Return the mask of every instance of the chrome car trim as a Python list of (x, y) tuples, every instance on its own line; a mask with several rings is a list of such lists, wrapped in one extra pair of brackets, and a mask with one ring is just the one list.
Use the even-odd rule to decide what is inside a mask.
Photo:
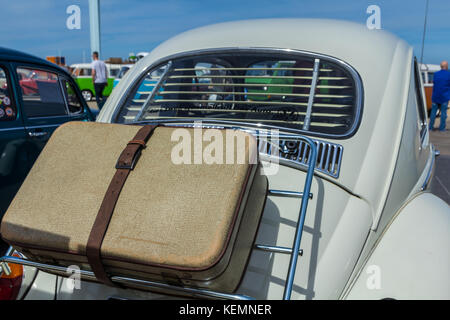
[(162, 84), (162, 83), (167, 77), (169, 73), (172, 63), (173, 62), (169, 61), (163, 73), (159, 78), (158, 82), (156, 84), (153, 88), (150, 95), (148, 96), (139, 112), (138, 113), (135, 118), (135, 121), (139, 121), (139, 120), (146, 111), (149, 106), (150, 101), (151, 101), (156, 94)]
[(26, 118), (29, 120), (33, 120), (50, 119), (66, 118), (70, 115), (69, 114), (65, 114), (63, 115), (47, 116), (38, 116), (30, 117)]
[(435, 149), (434, 145), (431, 145), (431, 163), (429, 168), (424, 182), (421, 187), (420, 191), (426, 191), (424, 190), (428, 189), (430, 181), (431, 181), (432, 174), (434, 170), (435, 162), (435, 157), (436, 157), (435, 153)]
[[(163, 289), (174, 294), (182, 294), (200, 298), (215, 298), (220, 299), (243, 300), (250, 300), (253, 298), (243, 295), (238, 295), (222, 293), (208, 290), (191, 288), (180, 287), (168, 284), (125, 277), (118, 276), (114, 276), (110, 279), (115, 283), (119, 283), (141, 287), (159, 289)], [(68, 275), (68, 268), (60, 266), (46, 264), (37, 262), (23, 258), (19, 258), (6, 255), (0, 258), (0, 263), (13, 263), (36, 268), (45, 271), (54, 272), (61, 276)], [(97, 279), (96, 278), (93, 272), (79, 269), (79, 272), (82, 279), (94, 281)]]
[(36, 137), (42, 137), (48, 135), (48, 132), (46, 131), (42, 131), (40, 132), (28, 132), (29, 137), (33, 138)]
[(246, 123), (246, 125), (268, 128), (274, 128), (285, 131), (300, 134), (306, 134), (312, 136), (324, 137), (336, 139), (342, 139), (352, 136), (356, 131), (360, 124), (363, 105), (363, 88), (362, 81), (357, 71), (351, 66), (342, 60), (331, 56), (305, 51), (294, 49), (263, 47), (227, 47), (223, 48), (214, 48), (188, 51), (167, 56), (159, 59), (155, 61), (132, 80), (130, 85), (126, 88), (119, 101), (111, 117), (111, 122), (116, 122), (120, 112), (125, 105), (130, 94), (139, 84), (146, 74), (157, 67), (176, 59), (184, 57), (207, 54), (222, 53), (250, 52), (267, 53), (275, 53), (307, 56), (313, 58), (333, 62), (345, 69), (352, 75), (355, 86), (355, 120), (351, 128), (347, 133), (342, 135), (330, 134), (326, 134), (282, 127), (283, 126), (273, 126), (267, 125)]
[(0, 128), (0, 132), (5, 131), (9, 131), (20, 130), (24, 130), (24, 127), (22, 126), (18, 126), (20, 127), (6, 128)]
[(58, 127), (62, 124), (56, 124), (52, 125), (41, 125), (31, 126), (27, 126), (23, 127), (27, 130), (32, 129), (47, 128)]
[(54, 125), (44, 125), (38, 126), (40, 125), (34, 126), (23, 126), (11, 128), (0, 128), (0, 132), (3, 131), (23, 130), (24, 130), (44, 128), (58, 127), (62, 124), (56, 124)]
[(307, 109), (303, 125), (303, 130), (308, 131), (310, 126), (311, 118), (315, 92), (318, 79), (319, 67), (320, 63), (320, 59), (315, 59), (314, 64), (312, 80), (310, 90), (309, 97), (307, 105)]

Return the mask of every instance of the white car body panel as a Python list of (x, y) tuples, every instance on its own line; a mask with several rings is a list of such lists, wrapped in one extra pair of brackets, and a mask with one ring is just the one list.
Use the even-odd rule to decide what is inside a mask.
[[(448, 267), (450, 263), (450, 252), (448, 248), (450, 241), (450, 223), (449, 206), (439, 198), (429, 193), (422, 193), (409, 202), (398, 214), (375, 247), (374, 251), (366, 263), (354, 285), (347, 296), (348, 299), (380, 299), (384, 298), (405, 299), (450, 299), (450, 276)], [(374, 275), (373, 266), (379, 268), (380, 281), (378, 287), (370, 284), (370, 277)]]
[(57, 276), (41, 271), (37, 271), (37, 275), (30, 288), (28, 292), (23, 298), (25, 300), (54, 300), (56, 297), (56, 282)]

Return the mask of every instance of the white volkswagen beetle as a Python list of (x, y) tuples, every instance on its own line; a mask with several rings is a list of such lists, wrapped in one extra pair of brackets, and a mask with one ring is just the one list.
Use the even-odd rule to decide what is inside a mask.
[[(162, 296), (151, 291), (163, 288), (167, 298), (172, 293), (206, 298), (309, 299), (450, 299), (450, 208), (445, 202), (428, 192), (434, 169), (434, 149), (429, 140), (423, 87), (412, 47), (392, 34), (353, 23), (329, 20), (297, 19), (272, 19), (223, 23), (191, 30), (166, 41), (141, 60), (125, 76), (112, 93), (98, 117), (99, 122), (124, 123), (148, 123), (193, 125), (200, 120), (203, 127), (230, 127), (257, 132), (264, 130), (278, 134), (279, 149), (260, 144), (261, 158), (265, 161), (279, 161), (277, 174), (268, 175), (270, 191), (253, 252), (241, 284), (234, 295), (147, 282), (142, 290), (120, 289), (85, 281), (73, 286), (73, 277), (53, 276), (49, 267), (30, 263), (25, 268), (25, 275), (18, 298), (97, 299), (117, 298), (152, 299)], [(310, 183), (310, 197), (301, 198), (301, 192)], [(309, 198), (307, 210), (299, 213), (304, 198)], [(310, 142), (301, 139), (305, 135)]]

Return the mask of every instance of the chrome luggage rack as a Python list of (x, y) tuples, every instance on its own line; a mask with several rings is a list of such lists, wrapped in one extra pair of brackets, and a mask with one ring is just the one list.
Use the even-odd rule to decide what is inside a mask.
[[(295, 237), (291, 248), (267, 244), (254, 244), (254, 250), (276, 253), (289, 254), (290, 258), (289, 266), (285, 283), (283, 298), (285, 300), (290, 300), (293, 288), (295, 273), (297, 265), (298, 256), (303, 254), (303, 250), (300, 247), (308, 203), (308, 199), (312, 199), (313, 195), (310, 191), (314, 174), (315, 166), (317, 159), (317, 147), (315, 142), (311, 139), (301, 135), (284, 135), (282, 140), (287, 141), (305, 142), (310, 147), (309, 152), (308, 163), (303, 166), (306, 170), (306, 176), (302, 192), (268, 189), (268, 196), (301, 198), (301, 202), (298, 219), (296, 225)], [(198, 288), (185, 287), (164, 283), (120, 276), (112, 276), (111, 281), (120, 285), (142, 288), (149, 291), (171, 295), (178, 295), (194, 298), (220, 299), (239, 300), (253, 300), (253, 297), (240, 294), (230, 294)], [(64, 276), (67, 276), (67, 267), (52, 265), (30, 260), (23, 256), (18, 257), (12, 255), (16, 252), (11, 246), (5, 255), (0, 258), (0, 274), (4, 272), (9, 275), (10, 270), (7, 263), (11, 263), (34, 267), (40, 270)], [(258, 139), (258, 148), (263, 159), (268, 160), (274, 159), (274, 152), (265, 152), (263, 144), (267, 145), (271, 143), (260, 139), (266, 137), (266, 135), (260, 135), (259, 132), (251, 131)], [(92, 271), (80, 270), (80, 275), (82, 279), (96, 281), (96, 277)]]

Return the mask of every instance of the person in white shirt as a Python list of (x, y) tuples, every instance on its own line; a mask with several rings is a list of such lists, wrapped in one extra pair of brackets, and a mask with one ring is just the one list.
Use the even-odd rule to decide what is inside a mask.
[(92, 56), (93, 60), (92, 65), (92, 76), (98, 109), (101, 110), (106, 99), (104, 98), (103, 93), (104, 88), (107, 86), (107, 68), (104, 62), (99, 59), (98, 52), (94, 51)]

